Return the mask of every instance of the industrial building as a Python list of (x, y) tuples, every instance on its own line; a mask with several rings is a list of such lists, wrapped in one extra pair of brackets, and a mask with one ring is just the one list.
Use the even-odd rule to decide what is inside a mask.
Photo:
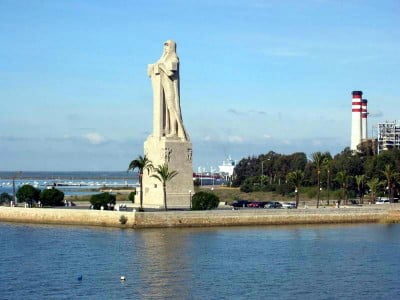
[(395, 148), (400, 149), (400, 123), (397, 121), (389, 122), (387, 121), (382, 123), (378, 123), (377, 128), (378, 150), (378, 154), (382, 151), (391, 149)]

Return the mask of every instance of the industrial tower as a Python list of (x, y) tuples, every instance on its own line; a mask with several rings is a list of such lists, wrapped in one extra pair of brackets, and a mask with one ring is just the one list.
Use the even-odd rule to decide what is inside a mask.
[(368, 117), (367, 105), (368, 101), (366, 99), (362, 99), (363, 91), (352, 91), (352, 118), (351, 141), (351, 150), (357, 150), (357, 146), (364, 140), (368, 138), (367, 123), (367, 115)]

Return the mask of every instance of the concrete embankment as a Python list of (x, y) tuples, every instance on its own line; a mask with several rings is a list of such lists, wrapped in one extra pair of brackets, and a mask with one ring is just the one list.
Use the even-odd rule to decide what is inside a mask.
[(0, 221), (27, 223), (54, 224), (97, 226), (127, 228), (151, 228), (174, 227), (194, 227), (227, 226), (266, 225), (316, 224), (355, 223), (400, 222), (400, 211), (397, 207), (392, 209), (358, 208), (344, 208), (336, 209), (332, 208), (316, 209), (281, 210), (246, 210), (184, 211), (150, 212), (141, 213), (137, 212), (105, 211), (72, 209), (64, 209), (0, 207)]
[(134, 225), (135, 213), (129, 212), (107, 211), (76, 209), (61, 209), (39, 208), (0, 207), (0, 221), (27, 223), (50, 224), (73, 225), (100, 226), (109, 227), (133, 227)]
[(137, 214), (135, 222), (135, 227), (139, 228), (144, 227), (196, 227), (219, 226), (235, 226), (258, 225), (280, 225), (303, 224), (323, 224), (346, 223), (369, 223), (384, 222), (391, 216), (391, 221), (400, 220), (400, 214), (392, 214), (389, 210), (355, 209), (301, 209), (297, 210), (250, 210), (228, 211), (194, 212), (168, 213), (153, 213)]

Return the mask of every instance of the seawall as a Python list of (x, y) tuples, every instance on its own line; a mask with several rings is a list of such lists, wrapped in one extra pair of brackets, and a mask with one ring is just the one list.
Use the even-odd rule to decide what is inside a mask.
[[(0, 207), (0, 221), (26, 223), (49, 224), (74, 225), (96, 226), (113, 227), (133, 227), (134, 223), (135, 213), (130, 212), (110, 211), (89, 210), (79, 209), (66, 209), (44, 208), (30, 208), (8, 207)], [(126, 216), (126, 224), (121, 223), (121, 216)]]
[(175, 227), (195, 227), (228, 226), (269, 225), (314, 224), (355, 223), (400, 222), (400, 211), (397, 207), (381, 209), (369, 208), (343, 208), (337, 209), (333, 208), (286, 210), (267, 210), (261, 209), (247, 210), (183, 211), (153, 212), (142, 213), (138, 212), (104, 211), (76, 209), (23, 208), (11, 207), (0, 207), (0, 221), (11, 222), (47, 224), (77, 225), (128, 228), (152, 228)]

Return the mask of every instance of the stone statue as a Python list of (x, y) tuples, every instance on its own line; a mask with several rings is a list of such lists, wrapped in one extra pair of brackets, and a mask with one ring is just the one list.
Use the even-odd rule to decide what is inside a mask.
[[(151, 78), (153, 93), (153, 132), (149, 135), (144, 143), (144, 153), (148, 159), (152, 161), (153, 166), (160, 166), (168, 163), (168, 169), (178, 171), (178, 174), (167, 185), (167, 190), (168, 206), (178, 208), (190, 208), (191, 193), (194, 189), (193, 180), (193, 167), (192, 163), (193, 157), (193, 149), (188, 133), (184, 127), (182, 119), (180, 99), (179, 82), (180, 77), (179, 70), (179, 59), (176, 53), (176, 42), (169, 40), (164, 43), (164, 50), (162, 56), (156, 63), (148, 65), (148, 74)], [(163, 188), (159, 181), (152, 176), (151, 172), (144, 172), (142, 179), (143, 181), (143, 203), (144, 207), (160, 208), (164, 206), (163, 200), (164, 196)]]
[(189, 137), (184, 127), (182, 117), (180, 103), (179, 72), (179, 59), (176, 53), (176, 43), (171, 40), (167, 40), (164, 44), (164, 50), (162, 56), (156, 63), (148, 65), (148, 74), (152, 81), (154, 108), (154, 112), (153, 135), (156, 137), (179, 138), (185, 141), (189, 141)]

